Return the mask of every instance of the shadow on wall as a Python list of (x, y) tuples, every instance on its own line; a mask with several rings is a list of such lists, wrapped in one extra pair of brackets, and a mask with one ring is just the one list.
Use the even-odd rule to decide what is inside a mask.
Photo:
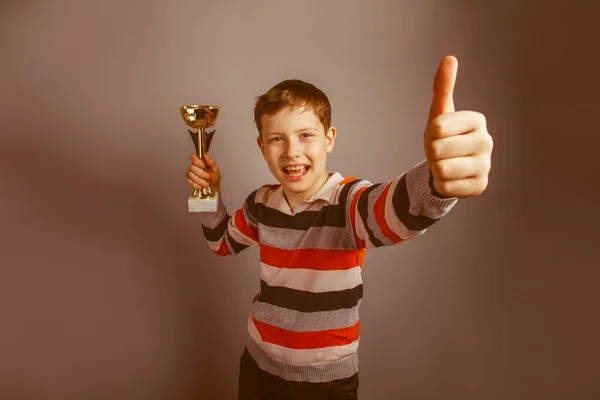
[[(2, 211), (4, 245), (3, 277), (0, 286), (3, 321), (0, 368), (1, 398), (81, 398), (104, 393), (115, 398), (151, 398), (162, 391), (172, 399), (200, 398), (212, 387), (229, 386), (215, 381), (216, 349), (224, 347), (222, 321), (215, 318), (215, 305), (206, 303), (206, 293), (217, 278), (215, 268), (202, 268), (198, 261), (210, 255), (196, 223), (184, 225), (187, 210), (182, 206), (182, 218), (162, 214), (140, 195), (157, 189), (142, 186), (148, 182), (127, 173), (110, 175), (55, 149), (23, 142), (11, 142), (0, 146), (0, 168), (3, 172), (1, 184), (8, 206)], [(211, 376), (211, 382), (202, 381), (205, 376)]]

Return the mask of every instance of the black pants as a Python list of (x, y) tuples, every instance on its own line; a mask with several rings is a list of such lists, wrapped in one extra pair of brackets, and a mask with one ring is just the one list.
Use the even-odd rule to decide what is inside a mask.
[(298, 382), (287, 381), (260, 369), (246, 349), (245, 349), (240, 361), (239, 388), (238, 400), (298, 400), (302, 399), (317, 400), (358, 399), (358, 386), (359, 384), (358, 373), (348, 378), (322, 383)]

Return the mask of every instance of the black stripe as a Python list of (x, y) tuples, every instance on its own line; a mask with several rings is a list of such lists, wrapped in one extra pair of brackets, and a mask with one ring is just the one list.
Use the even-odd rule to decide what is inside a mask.
[(258, 192), (258, 190), (256, 190), (250, 194), (246, 199), (244, 204), (247, 211), (248, 216), (252, 218), (252, 221), (247, 221), (249, 225), (253, 226), (257, 225), (258, 217), (258, 210), (256, 206), (256, 195)]
[(335, 311), (333, 310), (351, 308), (357, 305), (359, 300), (363, 297), (363, 285), (360, 284), (354, 288), (338, 291), (315, 293), (283, 287), (278, 287), (270, 286), (261, 279), (261, 292), (258, 301), (284, 308), (304, 312)]
[(320, 211), (307, 211), (294, 215), (289, 215), (275, 209), (270, 208), (261, 203), (256, 203), (256, 208), (258, 209), (259, 223), (270, 227), (303, 230), (307, 230), (312, 226), (323, 226), (326, 214), (330, 214), (328, 217), (328, 222), (339, 227), (344, 226), (345, 220), (338, 218), (343, 214), (339, 212), (339, 207), (326, 205)]
[(347, 222), (346, 213), (346, 202), (350, 189), (359, 181), (353, 181), (344, 185), (340, 194), (339, 200), (339, 204), (335, 205), (330, 204), (323, 206), (321, 210), (317, 211), (307, 211), (294, 215), (288, 215), (278, 210), (267, 207), (266, 205), (249, 198), (248, 209), (251, 216), (257, 221), (262, 224), (270, 227), (303, 230), (307, 230), (311, 227), (346, 227)]
[(434, 219), (424, 216), (419, 215), (417, 216), (413, 215), (409, 212), (410, 202), (406, 182), (406, 173), (398, 183), (393, 195), (392, 201), (395, 212), (399, 219), (404, 225), (408, 229), (412, 231), (421, 231), (429, 227), (440, 219)]
[(257, 208), (259, 208), (260, 222), (265, 225), (278, 228), (285, 228), (301, 230), (307, 230), (311, 227), (322, 227), (326, 226), (337, 227), (346, 227), (346, 220), (343, 206), (337, 205), (325, 205), (318, 211), (307, 211), (294, 215), (289, 215), (274, 209), (268, 207), (261, 203), (257, 203)]
[(219, 224), (213, 229), (203, 226), (202, 227), (203, 232), (206, 240), (213, 242), (217, 242), (225, 233), (230, 216), (228, 213)]
[(230, 235), (228, 231), (226, 231), (225, 234), (225, 239), (228, 244), (230, 244), (230, 250), (231, 248), (233, 254), (237, 254), (248, 247), (248, 245), (242, 244), (234, 240)]
[(369, 187), (361, 193), (358, 203), (357, 208), (361, 219), (362, 219), (364, 227), (368, 234), (370, 242), (372, 243), (374, 247), (380, 247), (384, 245), (378, 238), (376, 238), (373, 232), (367, 223), (369, 211), (375, 210), (373, 206), (369, 207), (368, 197), (370, 192), (371, 192), (383, 184), (378, 183)]
[(361, 180), (357, 179), (355, 180), (345, 184), (342, 189), (340, 193), (339, 200), (338, 204), (345, 206), (347, 202), (349, 194), (351, 190), (354, 186), (360, 182), (360, 181)]

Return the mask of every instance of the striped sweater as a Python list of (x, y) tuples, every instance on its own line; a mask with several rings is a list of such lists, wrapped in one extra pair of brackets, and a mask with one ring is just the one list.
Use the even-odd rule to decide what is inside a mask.
[(265, 185), (249, 195), (240, 208), (230, 217), (220, 197), (217, 213), (201, 213), (201, 221), (206, 241), (213, 252), (221, 256), (238, 254), (249, 246), (260, 246), (260, 294), (253, 304), (249, 318), (246, 347), (261, 369), (287, 380), (296, 381), (323, 382), (349, 377), (358, 371), (358, 348), (360, 333), (359, 309), (363, 294), (361, 271), (365, 249), (400, 243), (420, 235), (453, 207), (457, 199), (442, 199), (431, 194), (428, 165), (424, 160), (393, 180), (377, 184), (351, 177), (345, 178), (338, 173), (329, 173), (328, 180), (311, 198), (298, 204), (292, 212), (285, 199), (281, 185)]

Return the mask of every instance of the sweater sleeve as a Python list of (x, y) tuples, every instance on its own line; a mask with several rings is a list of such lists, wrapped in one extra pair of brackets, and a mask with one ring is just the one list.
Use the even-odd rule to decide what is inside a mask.
[(366, 181), (361, 181), (352, 187), (347, 206), (349, 211), (352, 228), (359, 248), (370, 248), (396, 244), (413, 238), (422, 234), (448, 212), (457, 202), (458, 198), (441, 198), (433, 194), (430, 184), (430, 172), (426, 161), (421, 161), (406, 172), (391, 181), (376, 184)]
[(236, 255), (250, 246), (259, 246), (258, 225), (251, 212), (257, 190), (245, 200), (241, 208), (236, 211), (233, 216), (229, 215), (223, 202), (220, 194), (218, 198), (218, 206), (216, 212), (206, 212), (200, 213), (202, 228), (205, 239), (212, 252), (220, 256)]

